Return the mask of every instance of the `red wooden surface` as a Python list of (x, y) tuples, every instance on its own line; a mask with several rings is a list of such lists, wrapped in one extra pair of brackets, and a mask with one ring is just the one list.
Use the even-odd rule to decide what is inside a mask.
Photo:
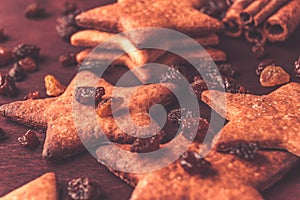
[[(0, 197), (8, 192), (48, 171), (52, 171), (56, 173), (58, 182), (61, 186), (61, 196), (63, 200), (67, 197), (66, 190), (66, 184), (68, 180), (78, 177), (89, 177), (99, 182), (107, 199), (129, 199), (132, 188), (107, 171), (103, 166), (99, 165), (93, 157), (87, 153), (83, 153), (77, 156), (58, 162), (47, 162), (41, 158), (42, 145), (37, 149), (32, 151), (22, 148), (16, 139), (25, 132), (28, 128), (0, 118), (0, 126), (9, 134), (9, 139), (0, 143)], [(20, 90), (19, 95), (15, 98), (8, 98), (0, 97), (0, 104), (2, 104), (21, 99), (29, 92), (37, 90), (45, 94), (43, 79), (45, 75), (50, 74), (55, 75), (62, 83), (67, 84), (72, 78), (77, 71), (73, 68), (64, 68), (59, 64), (58, 59), (59, 55), (73, 51), (77, 52), (80, 49), (72, 47), (67, 43), (61, 40), (55, 30), (56, 19), (59, 15), (58, 10), (62, 1), (56, 0), (47, 1), (47, 7), (49, 14), (48, 18), (40, 20), (29, 20), (24, 17), (23, 12), (25, 8), (33, 0), (1, 0), (0, 5), (0, 27), (4, 27), (9, 39), (5, 42), (0, 44), (0, 46), (11, 48), (20, 43), (30, 43), (38, 45), (41, 49), (42, 59), (39, 67), (39, 71), (28, 75), (25, 81), (16, 84)], [(235, 40), (228, 38), (222, 37), (221, 48), (227, 52), (230, 61), (240, 73), (238, 80), (248, 89), (258, 94), (263, 94), (269, 92), (275, 88), (265, 89), (260, 87), (255, 72), (257, 62), (251, 53), (249, 44), (244, 41), (239, 39)], [(285, 200), (295, 200), (300, 198), (300, 165), (292, 171), (281, 181), (263, 193), (266, 199)], [(283, 65), (287, 71), (291, 74), (294, 81), (296, 79), (293, 74), (293, 62), (300, 54), (300, 37), (299, 39), (300, 29), (284, 44), (269, 45), (268, 49), (277, 63)], [(77, 0), (78, 8), (87, 9), (107, 3), (103, 0)], [(1, 72), (8, 71), (9, 67), (0, 68)], [(42, 141), (44, 140), (44, 134), (40, 132), (39, 136)]]

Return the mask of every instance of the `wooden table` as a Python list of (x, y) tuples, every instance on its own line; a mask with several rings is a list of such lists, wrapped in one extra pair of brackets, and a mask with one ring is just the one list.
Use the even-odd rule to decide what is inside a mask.
[[(106, 199), (128, 199), (132, 191), (132, 188), (107, 171), (105, 167), (100, 165), (91, 155), (86, 152), (68, 159), (57, 162), (47, 162), (41, 158), (42, 144), (38, 149), (32, 150), (28, 150), (24, 148), (18, 143), (17, 138), (26, 132), (27, 128), (21, 125), (0, 118), (0, 126), (9, 134), (9, 139), (0, 143), (0, 196), (1, 196), (46, 172), (52, 171), (56, 173), (61, 189), (61, 195), (62, 199), (66, 199), (67, 195), (66, 190), (66, 184), (70, 179), (78, 177), (88, 177), (98, 181), (101, 186)], [(58, 10), (62, 1), (56, 0), (47, 1), (47, 8), (50, 16), (45, 19), (39, 20), (30, 20), (25, 18), (23, 13), (26, 6), (33, 1), (27, 0), (2, 0), (0, 4), (0, 26), (4, 28), (9, 38), (6, 42), (0, 44), (0, 46), (11, 48), (21, 43), (37, 44), (41, 49), (42, 58), (37, 72), (28, 75), (25, 81), (16, 83), (19, 90), (19, 95), (15, 98), (8, 98), (0, 97), (0, 104), (2, 104), (22, 99), (28, 92), (39, 91), (45, 96), (43, 79), (45, 75), (50, 74), (55, 75), (62, 83), (67, 85), (77, 71), (74, 67), (66, 68), (62, 67), (58, 61), (58, 56), (70, 52), (76, 52), (80, 50), (63, 41), (58, 35), (55, 29), (56, 19), (59, 15)], [(255, 70), (258, 63), (250, 52), (251, 45), (241, 39), (234, 40), (222, 36), (220, 48), (226, 51), (230, 62), (241, 73), (237, 80), (256, 94), (264, 94), (274, 90), (274, 88), (264, 89), (259, 85), (258, 78), (255, 74)], [(263, 193), (264, 197), (268, 199), (281, 200), (295, 200), (300, 198), (300, 165), (292, 171), (282, 180)], [(296, 36), (300, 34), (300, 29), (284, 44), (269, 45), (268, 49), (277, 63), (283, 65), (286, 70), (292, 75), (294, 81), (300, 81), (296, 79), (293, 73), (293, 62), (300, 54), (300, 38)], [(107, 3), (109, 1), (99, 0), (77, 0), (78, 7), (84, 10)], [(7, 72), (9, 67), (0, 68), (0, 72)], [(42, 132), (38, 134), (42, 142), (45, 136)]]

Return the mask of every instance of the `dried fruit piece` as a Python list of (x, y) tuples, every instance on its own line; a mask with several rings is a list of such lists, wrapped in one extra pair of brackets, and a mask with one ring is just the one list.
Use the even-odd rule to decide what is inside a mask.
[(286, 83), (290, 81), (290, 75), (286, 72), (285, 72), (283, 68), (279, 66), (267, 66), (262, 72), (260, 76), (260, 84), (264, 87), (269, 87), (279, 85)]
[(147, 153), (152, 152), (159, 149), (160, 143), (160, 139), (161, 141), (162, 135), (160, 134), (156, 134), (156, 135), (149, 138), (137, 138), (132, 145), (130, 149), (131, 152), (142, 153)]
[(246, 161), (251, 161), (255, 159), (257, 154), (259, 150), (259, 144), (256, 142), (248, 142), (241, 140), (239, 141), (232, 142), (226, 143), (222, 143), (217, 146), (217, 151), (223, 153), (227, 153), (235, 155)]
[(67, 186), (68, 194), (72, 200), (98, 200), (101, 198), (102, 194), (100, 188), (97, 184), (97, 183), (91, 181), (87, 178), (76, 178), (78, 179), (74, 179), (68, 182), (68, 188)]
[(0, 67), (7, 65), (12, 59), (12, 52), (9, 50), (5, 48), (1, 47), (0, 48)]
[(8, 138), (5, 132), (1, 127), (0, 129), (0, 141), (5, 140)]
[(23, 98), (25, 99), (23, 100), (34, 99), (39, 99), (40, 97), (40, 93), (37, 91), (33, 92), (31, 92)]
[(55, 97), (60, 95), (65, 91), (66, 87), (67, 86), (62, 85), (55, 77), (51, 75), (48, 75), (44, 78), (46, 90), (46, 94), (50, 96), (54, 96)]
[(73, 13), (77, 8), (77, 6), (75, 2), (73, 1), (65, 1), (62, 6), (61, 10), (61, 14), (63, 15), (67, 15)]
[(208, 131), (209, 124), (207, 120), (201, 117), (188, 117), (190, 118), (186, 118), (182, 119), (182, 133), (185, 138), (191, 141), (195, 140), (199, 141), (203, 141)]
[(300, 56), (296, 62), (295, 60), (294, 66), (295, 64), (295, 69), (294, 70), (296, 77), (300, 77)]
[(105, 89), (102, 87), (97, 87), (97, 88), (85, 86), (83, 87), (77, 87), (75, 91), (75, 97), (78, 102), (84, 105), (92, 105), (94, 102), (96, 106), (102, 99), (102, 96), (105, 95)]
[(23, 67), (24, 71), (29, 72), (33, 72), (37, 70), (37, 65), (35, 61), (35, 60), (30, 57), (26, 57), (18, 61), (18, 64), (22, 69)]
[(28, 130), (23, 136), (18, 138), (18, 140), (21, 144), (23, 146), (30, 149), (34, 149), (38, 147), (40, 143), (40, 142), (37, 136), (36, 137), (36, 133), (32, 130)]
[(231, 64), (225, 63), (223, 64), (219, 64), (218, 66), (218, 70), (219, 70), (221, 75), (227, 76), (230, 77), (234, 77), (236, 74), (235, 70), (232, 68)]
[(74, 53), (70, 53), (66, 55), (62, 55), (59, 57), (59, 61), (63, 66), (67, 67), (68, 66), (76, 65), (77, 63), (76, 59), (76, 55)]
[(192, 174), (198, 174), (202, 176), (205, 176), (210, 174), (211, 171), (212, 173), (212, 166), (210, 162), (209, 162), (198, 153), (193, 151), (187, 151), (182, 155), (180, 159), (180, 163), (183, 169), (189, 173)]
[(37, 60), (39, 57), (40, 48), (37, 47), (37, 46), (30, 44), (20, 44), (13, 49), (13, 53), (14, 57), (18, 59), (18, 60), (27, 57), (31, 57), (33, 59)]
[(21, 67), (16, 63), (15, 62), (13, 66), (9, 71), (9, 73), (8, 73), (10, 77), (11, 77), (16, 81), (20, 81), (24, 80), (24, 79), (26, 75), (24, 69)]
[(269, 58), (266, 59), (260, 62), (257, 68), (256, 73), (259, 77), (261, 73), (265, 67), (272, 65), (274, 65), (274, 63), (273, 59)]
[(174, 109), (169, 112), (168, 115), (168, 120), (169, 120), (178, 124), (180, 124), (181, 120), (181, 110), (179, 107), (178, 109)]
[(201, 7), (200, 11), (211, 16), (216, 18), (221, 19), (225, 16), (226, 11), (231, 4), (232, 4), (231, 1), (225, 0), (212, 0), (208, 1), (205, 1), (204, 5)]
[(69, 41), (71, 36), (72, 35), (76, 32), (80, 30), (80, 28), (76, 25), (75, 18), (76, 15), (79, 14), (80, 11), (76, 11), (76, 12), (69, 14), (65, 16), (63, 16), (57, 19), (57, 22), (56, 29), (58, 33), (64, 40)]
[(2, 42), (6, 40), (7, 38), (4, 33), (4, 29), (2, 28), (0, 28), (0, 42)]
[(16, 88), (15, 81), (6, 73), (0, 73), (0, 95), (4, 96), (8, 96), (12, 97), (16, 95)]
[(252, 50), (252, 51), (255, 55), (257, 59), (262, 59), (266, 57), (267, 56), (267, 52), (265, 51), (264, 44), (261, 42), (256, 42), (253, 46), (251, 50)]
[(33, 4), (28, 5), (25, 11), (25, 16), (28, 18), (32, 18), (30, 19), (45, 17), (46, 15), (46, 6), (45, 8), (44, 4), (38, 3), (31, 3)]

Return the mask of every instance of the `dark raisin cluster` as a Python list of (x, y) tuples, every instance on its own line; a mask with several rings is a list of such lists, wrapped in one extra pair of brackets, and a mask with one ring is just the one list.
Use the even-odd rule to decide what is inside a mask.
[(46, 16), (46, 8), (44, 4), (40, 3), (33, 3), (29, 5), (28, 6), (25, 11), (25, 16), (28, 18), (34, 19), (37, 18), (42, 18)]
[(14, 79), (10, 77), (7, 73), (0, 73), (0, 95), (5, 96), (14, 97), (16, 95), (17, 91)]
[(159, 149), (160, 145), (160, 141), (162, 137), (162, 135), (161, 134), (157, 134), (153, 136), (148, 138), (137, 138), (132, 145), (130, 149), (131, 152), (142, 153), (147, 153), (152, 152)]
[(187, 151), (181, 156), (180, 161), (179, 159), (181, 165), (184, 170), (191, 174), (198, 174), (204, 177), (210, 175), (212, 171), (212, 167), (211, 163), (201, 156), (202, 155), (198, 153), (193, 151)]
[(295, 63), (295, 69), (294, 70), (296, 77), (300, 77), (300, 56), (297, 61), (295, 61), (294, 65)]
[(70, 54), (62, 55), (59, 57), (59, 62), (65, 67), (66, 67), (70, 66), (75, 65), (77, 64), (76, 59), (76, 57), (74, 53), (68, 53)]
[(23, 136), (18, 138), (18, 140), (22, 146), (23, 146), (30, 149), (34, 149), (38, 147), (40, 143), (39, 139), (36, 134), (33, 130), (28, 130)]
[(274, 63), (273, 59), (269, 58), (262, 60), (259, 64), (256, 70), (256, 73), (259, 77), (265, 67), (272, 65), (274, 65)]
[(233, 2), (233, 0), (209, 0), (211, 1), (206, 1), (200, 10), (200, 11), (216, 18), (221, 19), (225, 16), (226, 11)]
[(232, 142), (226, 143), (222, 143), (217, 146), (217, 151), (223, 153), (227, 153), (235, 155), (242, 159), (247, 161), (251, 161), (255, 159), (259, 150), (259, 144), (256, 142), (248, 142), (241, 140), (239, 141)]
[(68, 186), (67, 188), (69, 197), (74, 200), (99, 200), (101, 197), (102, 196), (100, 188), (97, 184), (97, 183), (90, 181), (90, 179), (86, 178), (76, 178), (78, 179), (74, 179), (68, 182)]
[(86, 86), (82, 86), (84, 87), (77, 87), (75, 91), (75, 97), (78, 102), (84, 105), (92, 105), (93, 103), (96, 105), (102, 100), (102, 96), (105, 95), (105, 89), (102, 87), (95, 87), (97, 88)]
[(37, 47), (37, 46), (30, 44), (20, 44), (13, 49), (13, 54), (15, 58), (19, 60), (27, 57), (31, 57), (32, 59), (37, 60), (39, 58), (40, 48)]
[(8, 138), (5, 132), (1, 127), (0, 129), (0, 141), (4, 140)]
[(77, 10), (73, 12), (68, 14), (69, 15), (61, 16), (61, 17), (57, 19), (57, 22), (56, 29), (58, 33), (64, 40), (69, 41), (72, 35), (81, 29), (77, 26), (77, 25), (75, 21), (75, 16), (81, 12)]

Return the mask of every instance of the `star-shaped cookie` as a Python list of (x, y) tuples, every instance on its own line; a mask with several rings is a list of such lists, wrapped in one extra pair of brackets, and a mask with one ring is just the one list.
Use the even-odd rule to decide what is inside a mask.
[(115, 32), (115, 33), (128, 31), (133, 29), (151, 27), (156, 27), (169, 28), (190, 35), (203, 35), (221, 30), (223, 27), (222, 23), (217, 20), (202, 13), (196, 9), (204, 1), (176, 0), (151, 0), (141, 1), (125, 0), (123, 1), (89, 10), (80, 14), (76, 17), (76, 21), (80, 26), (88, 28), (94, 28), (102, 31)]
[[(174, 84), (152, 84), (133, 87), (115, 87), (103, 79), (99, 79), (95, 74), (87, 71), (79, 72), (69, 85), (64, 94), (59, 97), (36, 100), (19, 101), (0, 106), (0, 111), (1, 115), (10, 119), (31, 127), (47, 130), (46, 134), (46, 138), (43, 151), (43, 157), (47, 159), (61, 159), (78, 153), (85, 150), (82, 141), (92, 146), (100, 145), (101, 142), (107, 138), (115, 142), (124, 143), (132, 143), (136, 137), (127, 134), (116, 124), (114, 119), (111, 115), (99, 117), (94, 106), (83, 105), (77, 102), (74, 98), (75, 88), (82, 86), (86, 86), (96, 82), (90, 82), (97, 80), (96, 85), (99, 87), (104, 87), (106, 92), (103, 98), (106, 99), (111, 98), (113, 90), (122, 101), (124, 106), (128, 105), (131, 108), (150, 107), (156, 103), (164, 105), (171, 104), (173, 97), (173, 93), (168, 88), (176, 89)], [(139, 124), (148, 123), (147, 118), (135, 117), (132, 121)], [(133, 111), (133, 116), (142, 114), (147, 115), (148, 109), (141, 111)], [(132, 128), (134, 125), (121, 120), (125, 128)], [(75, 121), (79, 119), (80, 127), (76, 126)], [(91, 126), (94, 122), (98, 126)], [(89, 86), (95, 87), (94, 84)]]
[(217, 146), (232, 142), (239, 140), (252, 141), (257, 141), (261, 147), (279, 149), (284, 149), (300, 157), (300, 126), (300, 104), (299, 100), (300, 94), (300, 83), (293, 82), (285, 85), (267, 95), (260, 96), (248, 94), (237, 94), (225, 93), (225, 102), (222, 102), (219, 97), (224, 94), (218, 91), (204, 91), (202, 94), (202, 100), (224, 117), (230, 121), (219, 133), (220, 137), (216, 139)]
[[(126, 154), (122, 153), (109, 145), (100, 147), (97, 151), (99, 162), (105, 165), (110, 162), (109, 170), (134, 187), (131, 199), (213, 199), (246, 199), (251, 200), (264, 199), (259, 192), (267, 188), (282, 178), (297, 162), (298, 158), (286, 152), (278, 151), (259, 151), (254, 160), (248, 161), (242, 159), (234, 155), (220, 153), (212, 149), (204, 158), (212, 165), (208, 170), (200, 171), (191, 174), (183, 168), (181, 158), (167, 166), (156, 171), (145, 173), (130, 173), (116, 170), (110, 166), (116, 165), (121, 166), (126, 166), (125, 170), (146, 168), (157, 161), (150, 158), (146, 158), (141, 161), (141, 155), (137, 153)], [(187, 151), (200, 154), (205, 151), (206, 145), (202, 144), (198, 141), (194, 141)], [(166, 150), (160, 160), (162, 162), (169, 156), (175, 152)], [(119, 145), (118, 147), (124, 149), (129, 149), (128, 145)], [(189, 167), (195, 167), (196, 163), (190, 160)], [(201, 134), (206, 134), (206, 130), (202, 130)], [(177, 142), (178, 148), (180, 148), (181, 142)], [(178, 141), (184, 141), (184, 137)], [(168, 145), (161, 145), (162, 148)], [(182, 137), (182, 135), (177, 136)]]

